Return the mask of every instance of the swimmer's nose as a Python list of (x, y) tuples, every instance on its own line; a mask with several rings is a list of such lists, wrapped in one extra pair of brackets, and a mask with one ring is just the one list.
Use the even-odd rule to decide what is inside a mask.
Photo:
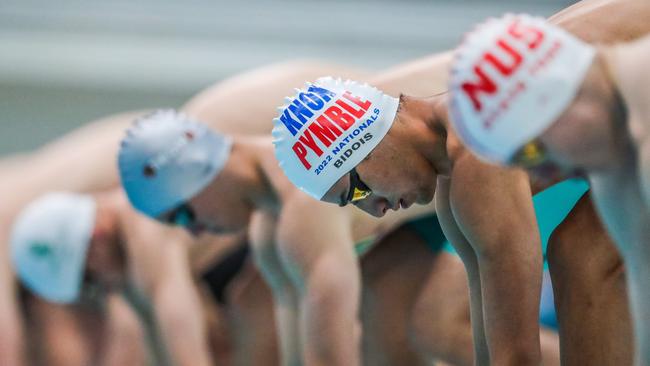
[(374, 207), (374, 212), (371, 212), (374, 216), (379, 217), (383, 217), (390, 208), (388, 201), (385, 199), (380, 199), (375, 202)]

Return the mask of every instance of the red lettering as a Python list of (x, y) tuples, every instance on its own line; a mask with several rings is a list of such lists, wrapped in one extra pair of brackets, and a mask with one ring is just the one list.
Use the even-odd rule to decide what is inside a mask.
[(491, 52), (484, 55), (484, 60), (490, 63), (495, 66), (498, 71), (505, 76), (509, 76), (522, 64), (523, 58), (521, 54), (514, 49), (503, 40), (498, 40), (497, 45), (513, 58), (510, 65), (507, 65), (499, 59)]
[(354, 124), (355, 120), (351, 115), (344, 112), (339, 108), (335, 106), (331, 106), (323, 113), (328, 117), (340, 127), (344, 131)]
[(303, 135), (299, 137), (299, 141), (301, 142), (308, 147), (318, 155), (316, 156), (321, 156), (323, 152), (322, 151), (317, 144), (309, 130), (305, 130), (304, 134)]
[(526, 42), (529, 49), (534, 49), (538, 47), (544, 39), (544, 35), (543, 31), (534, 27), (530, 26), (522, 25), (518, 19), (512, 23), (508, 29), (508, 33), (514, 37), (523, 41)]
[(317, 118), (315, 122), (311, 124), (308, 128), (326, 147), (329, 147), (334, 140), (343, 133), (329, 120), (324, 116), (322, 115)]
[(306, 157), (307, 151), (303, 144), (299, 142), (296, 142), (292, 147), (292, 148), (294, 152), (306, 169), (310, 169), (311, 168), (311, 164), (306, 160)]
[(475, 74), (479, 77), (478, 83), (465, 82), (461, 86), (462, 90), (467, 94), (476, 110), (479, 111), (482, 109), (482, 105), (479, 99), (478, 94), (481, 92), (489, 94), (495, 93), (497, 89), (496, 85), (483, 71), (479, 66), (475, 66), (474, 69)]
[(343, 97), (351, 101), (362, 109), (358, 110), (353, 110), (348, 104), (341, 100), (337, 101), (337, 104), (341, 105), (347, 111), (353, 115), (357, 118), (361, 118), (371, 105), (372, 104), (369, 100), (363, 101), (358, 97), (353, 95), (347, 90), (343, 95)]

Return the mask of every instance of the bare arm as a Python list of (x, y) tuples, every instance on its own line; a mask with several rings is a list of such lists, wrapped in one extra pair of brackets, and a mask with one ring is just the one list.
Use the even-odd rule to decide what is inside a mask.
[(302, 349), (298, 324), (300, 315), (297, 292), (284, 269), (278, 250), (275, 244), (275, 232), (276, 220), (271, 214), (263, 212), (257, 212), (252, 216), (250, 237), (255, 262), (272, 293), (276, 318), (276, 331), (280, 345), (280, 352), (281, 364), (287, 366), (297, 366), (302, 364)]
[(537, 362), (540, 353), (539, 344), (538, 307), (541, 287), (542, 259), (540, 239), (535, 217), (528, 178), (523, 171), (496, 168), (480, 162), (466, 151), (456, 162), (451, 178), (450, 201), (454, 218), (458, 226), (475, 251), (479, 269), (485, 332), (492, 363), (500, 365), (523, 365)]
[(485, 364), (489, 364), (489, 353), (485, 333), (483, 315), (483, 307), (481, 291), (481, 282), (477, 257), (474, 250), (458, 226), (453, 215), (450, 203), (450, 182), (449, 178), (439, 176), (435, 198), (436, 208), (440, 224), (446, 237), (453, 245), (456, 251), (462, 260), (467, 273), (470, 293), (470, 312), (473, 337), (473, 343), (475, 354), (475, 363), (480, 365)]
[(179, 229), (167, 228), (143, 217), (138, 216), (130, 220), (131, 228), (127, 229), (127, 244), (130, 257), (130, 266), (136, 283), (150, 301), (153, 307), (157, 325), (165, 345), (177, 365), (210, 365), (211, 361), (208, 350), (207, 333), (204, 326), (202, 310), (198, 293), (192, 279), (188, 256), (188, 251), (191, 240), (188, 235)]
[(359, 348), (360, 328), (358, 317), (360, 292), (360, 275), (350, 228), (350, 219), (346, 212), (337, 207), (320, 203), (300, 194), (295, 194), (284, 206), (278, 226), (278, 243), (282, 261), (294, 285), (298, 290), (300, 306), (300, 330), (304, 345), (305, 365), (352, 366), (360, 364)]
[(105, 339), (106, 344), (102, 347), (99, 364), (102, 366), (145, 365), (147, 361), (147, 355), (144, 334), (142, 327), (133, 310), (121, 295), (116, 293), (110, 293), (107, 297), (107, 304), (106, 308), (107, 316), (107, 323)]

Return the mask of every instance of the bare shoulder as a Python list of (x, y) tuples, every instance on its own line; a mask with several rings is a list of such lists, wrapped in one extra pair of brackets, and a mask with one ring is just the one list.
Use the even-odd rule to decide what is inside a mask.
[(465, 153), (455, 162), (450, 181), (449, 194), (449, 204), (455, 220), (465, 235), (472, 237), (476, 240), (491, 239), (498, 239), (504, 232), (499, 229), (515, 226), (524, 230), (533, 230), (535, 221), (531, 189), (528, 176), (523, 170), (505, 168), (492, 165), (483, 162), (469, 153)]

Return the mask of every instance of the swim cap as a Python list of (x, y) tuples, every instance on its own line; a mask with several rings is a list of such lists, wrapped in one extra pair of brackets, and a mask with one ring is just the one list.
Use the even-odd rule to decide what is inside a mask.
[(479, 156), (489, 161), (507, 164), (518, 149), (545, 131), (563, 112), (575, 96), (595, 54), (594, 48), (559, 28), (549, 24), (544, 19), (525, 15), (508, 14), (499, 19), (491, 19), (480, 25), (467, 35), (463, 43), (457, 50), (452, 66), (450, 81), (450, 114), (453, 125), (458, 135), (465, 145)]
[(320, 199), (339, 179), (362, 161), (379, 143), (392, 125), (399, 103), (397, 99), (383, 93), (379, 90), (366, 84), (327, 77), (318, 79), (314, 84), (307, 83), (303, 90), (296, 89), (296, 95), (286, 99), (286, 105), (279, 108), (279, 116), (274, 119), (273, 136), (276, 157), (281, 167), (292, 183), (316, 199)]
[(187, 116), (172, 110), (159, 110), (134, 122), (122, 141), (118, 159), (119, 170), (123, 186), (132, 205), (139, 211), (150, 217), (155, 218), (190, 199), (208, 185), (222, 169), (227, 161), (231, 150), (232, 140), (228, 137), (211, 131), (206, 125), (193, 121)]
[(86, 256), (95, 224), (96, 208), (95, 200), (91, 196), (68, 193), (50, 193), (34, 201), (25, 207), (18, 216), (13, 226), (10, 245), (12, 261), (18, 276), (27, 288), (48, 301), (59, 303), (70, 303), (78, 299), (82, 278), (85, 270)]

